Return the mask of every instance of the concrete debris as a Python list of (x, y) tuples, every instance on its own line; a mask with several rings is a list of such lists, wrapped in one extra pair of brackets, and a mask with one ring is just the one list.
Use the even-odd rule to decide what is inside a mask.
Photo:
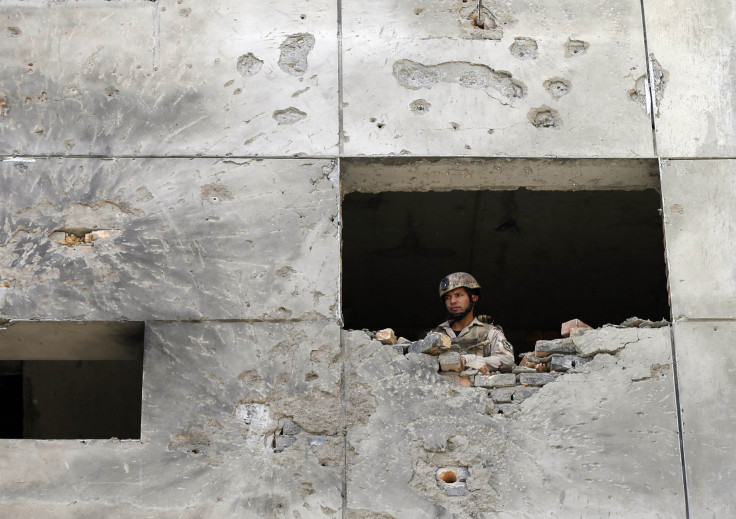
[(577, 353), (575, 343), (569, 338), (564, 338), (562, 339), (558, 339), (547, 341), (538, 341), (535, 346), (535, 350), (537, 357), (540, 352), (550, 354), (554, 353), (563, 354), (573, 354)]
[(631, 317), (622, 322), (620, 326), (622, 327), (637, 328), (659, 328), (668, 326), (669, 322), (665, 320), (657, 321), (653, 321), (637, 318), (639, 317)]
[(400, 344), (409, 344), (412, 342), (410, 341), (404, 337), (400, 337), (397, 339), (397, 343)]
[(422, 353), (430, 355), (438, 355), (443, 352), (449, 350), (451, 346), (451, 341), (450, 337), (444, 334), (434, 332), (429, 334), (423, 339), (410, 343), (408, 350), (409, 353)]
[(379, 341), (385, 345), (394, 345), (398, 343), (394, 330), (390, 328), (388, 328), (377, 331), (374, 339)]
[(558, 373), (525, 373), (519, 375), (519, 381), (522, 385), (527, 386), (542, 386), (546, 384), (555, 380), (559, 375)]
[(563, 338), (570, 337), (573, 329), (579, 329), (588, 330), (593, 328), (578, 319), (572, 319), (572, 320), (562, 323), (561, 328), (561, 335)]
[(462, 372), (464, 365), (463, 359), (459, 352), (450, 351), (452, 352), (448, 352), (440, 354), (438, 359), (440, 366), (440, 370), (443, 372)]
[(494, 388), (503, 387), (510, 387), (516, 385), (516, 375), (509, 373), (504, 374), (484, 375), (476, 375), (473, 383), (474, 387)]

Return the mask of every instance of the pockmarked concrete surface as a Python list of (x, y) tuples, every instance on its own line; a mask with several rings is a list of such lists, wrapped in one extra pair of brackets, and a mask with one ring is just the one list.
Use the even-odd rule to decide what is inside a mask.
[(6, 58), (0, 66), (0, 75), (8, 80), (0, 84), (0, 154), (35, 154), (170, 156), (175, 155), (257, 156), (336, 155), (338, 136), (337, 3), (325, 0), (252, 2), (161, 0), (154, 2), (136, 1), (102, 2), (4, 2), (0, 9), (4, 22), (0, 50)]
[(398, 3), (388, 0), (366, 2), (343, 0), (343, 78), (344, 150), (346, 155), (499, 156), (533, 157), (554, 156), (579, 157), (653, 157), (651, 122), (644, 101), (636, 92), (638, 78), (648, 74), (640, 2), (635, 0), (604, 4), (585, 2), (560, 3), (547, 0), (500, 2), (484, 2), (479, 19), (477, 2), (428, 2)]
[(5, 440), (0, 443), (0, 517), (164, 517), (251, 518), (274, 517), (341, 517), (343, 454), (341, 411), (339, 327), (332, 321), (305, 323), (150, 323), (146, 330), (142, 437), (140, 441), (94, 440), (43, 441)]
[(733, 249), (730, 245), (736, 238), (736, 160), (675, 160), (663, 161), (661, 171), (665, 233), (672, 311), (675, 319), (688, 318), (722, 318), (732, 319), (736, 317), (736, 265), (733, 260)]
[(657, 147), (662, 157), (733, 157), (736, 153), (733, 136), (736, 131), (736, 109), (732, 93), (736, 88), (736, 61), (733, 56), (732, 42), (736, 31), (736, 5), (726, 0), (700, 2), (693, 0), (666, 0), (644, 3), (647, 25), (647, 42), (655, 64), (656, 110)]
[(683, 440), (687, 473), (690, 511), (691, 517), (730, 517), (736, 513), (736, 503), (730, 493), (724, 492), (736, 479), (736, 453), (733, 448), (736, 437), (736, 420), (730, 410), (736, 405), (733, 376), (736, 365), (732, 353), (736, 339), (736, 323), (718, 321), (706, 322), (679, 322), (674, 324), (683, 426)]
[[(121, 159), (107, 162), (90, 159), (40, 159), (29, 162), (0, 162), (0, 185), (13, 196), (0, 198), (0, 265), (0, 317), (30, 319), (139, 320), (173, 319), (333, 319), (338, 312), (339, 246), (339, 191), (336, 164), (329, 160)], [(84, 236), (106, 230), (90, 243), (63, 244), (59, 241), (70, 232)]]
[[(438, 375), (437, 358), (416, 354), (401, 355), (358, 332), (343, 333), (346, 351), (347, 459), (348, 518), (480, 517), (493, 518), (529, 517), (685, 517), (685, 511), (672, 365), (669, 327), (633, 329), (623, 328), (605, 328), (606, 340), (615, 345), (583, 366), (558, 377), (521, 403), (515, 415), (491, 414), (493, 404), (485, 389), (459, 386)], [(438, 469), (454, 467), (457, 474), (467, 474), (465, 491), (457, 495), (437, 481)], [(602, 330), (585, 332), (590, 339)]]

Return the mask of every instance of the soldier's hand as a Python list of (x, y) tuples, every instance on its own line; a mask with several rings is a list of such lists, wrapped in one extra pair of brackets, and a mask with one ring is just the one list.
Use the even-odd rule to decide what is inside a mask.
[(499, 357), (493, 356), (483, 358), (484, 363), (487, 365), (490, 370), (495, 371), (499, 371), (503, 364)]

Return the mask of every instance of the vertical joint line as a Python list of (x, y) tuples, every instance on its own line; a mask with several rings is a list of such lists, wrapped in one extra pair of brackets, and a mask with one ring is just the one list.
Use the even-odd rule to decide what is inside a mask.
[(650, 120), (652, 131), (652, 137), (653, 149), (655, 156), (658, 156), (658, 151), (656, 133), (656, 94), (655, 90), (653, 69), (649, 51), (644, 0), (640, 0), (645, 57), (646, 69), (645, 95), (648, 99), (646, 103), (647, 109), (650, 116)]
[(342, 499), (342, 519), (347, 519), (348, 498), (347, 493), (347, 412), (346, 393), (345, 380), (346, 350), (344, 336), (344, 331), (341, 327), (340, 333), (341, 371), (340, 380), (342, 435), (342, 447), (343, 451), (342, 462), (342, 485), (341, 489)]
[(686, 466), (684, 444), (683, 423), (681, 410), (679, 384), (679, 377), (676, 352), (674, 329), (674, 321), (670, 326), (671, 351), (673, 363), (675, 400), (676, 406), (680, 454), (684, 492), (685, 512), (686, 519), (690, 519), (689, 492)]
[(337, 60), (338, 66), (338, 146), (338, 155), (341, 156), (344, 154), (344, 138), (343, 101), (343, 68), (342, 17), (342, 0), (337, 0), (337, 32), (338, 54)]

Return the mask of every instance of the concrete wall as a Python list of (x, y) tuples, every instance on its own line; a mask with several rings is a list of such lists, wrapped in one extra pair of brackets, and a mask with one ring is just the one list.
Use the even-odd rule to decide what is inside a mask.
[[(428, 0), (412, 2), (303, 0), (266, 2), (169, 0), (1, 1), (0, 131), (0, 319), (147, 320), (140, 442), (0, 440), (0, 517), (460, 517), (549, 516), (726, 517), (734, 514), (733, 387), (729, 357), (734, 331), (736, 183), (733, 139), (736, 8), (729, 2), (627, 0), (619, 2), (484, 1), (479, 20), (475, 2)], [(436, 384), (427, 359), (395, 358), (359, 336), (340, 334), (340, 160), (364, 155), (374, 157), (659, 158), (672, 315), (672, 358), (667, 358), (667, 336), (629, 355), (628, 345), (615, 360), (551, 384), (521, 416), (505, 423), (484, 414), (477, 394)], [(473, 487), (475, 498), (451, 500), (421, 479), (438, 463), (460, 462), (418, 444), (429, 425), (456, 442), (484, 480)], [(674, 366), (651, 390), (662, 398), (639, 403), (634, 381), (615, 370), (649, 370), (651, 363)], [(548, 439), (567, 430), (601, 457), (591, 461)], [(102, 233), (95, 242), (71, 247), (58, 243), (59, 232)], [(539, 411), (546, 397), (563, 403), (570, 423)], [(621, 406), (592, 405), (608, 391), (623, 398)], [(470, 438), (485, 435), (489, 443), (471, 447)], [(569, 189), (574, 178), (562, 177), (558, 188)], [(428, 171), (427, 187), (436, 184), (436, 172)], [(436, 387), (447, 397), (437, 406)]]

